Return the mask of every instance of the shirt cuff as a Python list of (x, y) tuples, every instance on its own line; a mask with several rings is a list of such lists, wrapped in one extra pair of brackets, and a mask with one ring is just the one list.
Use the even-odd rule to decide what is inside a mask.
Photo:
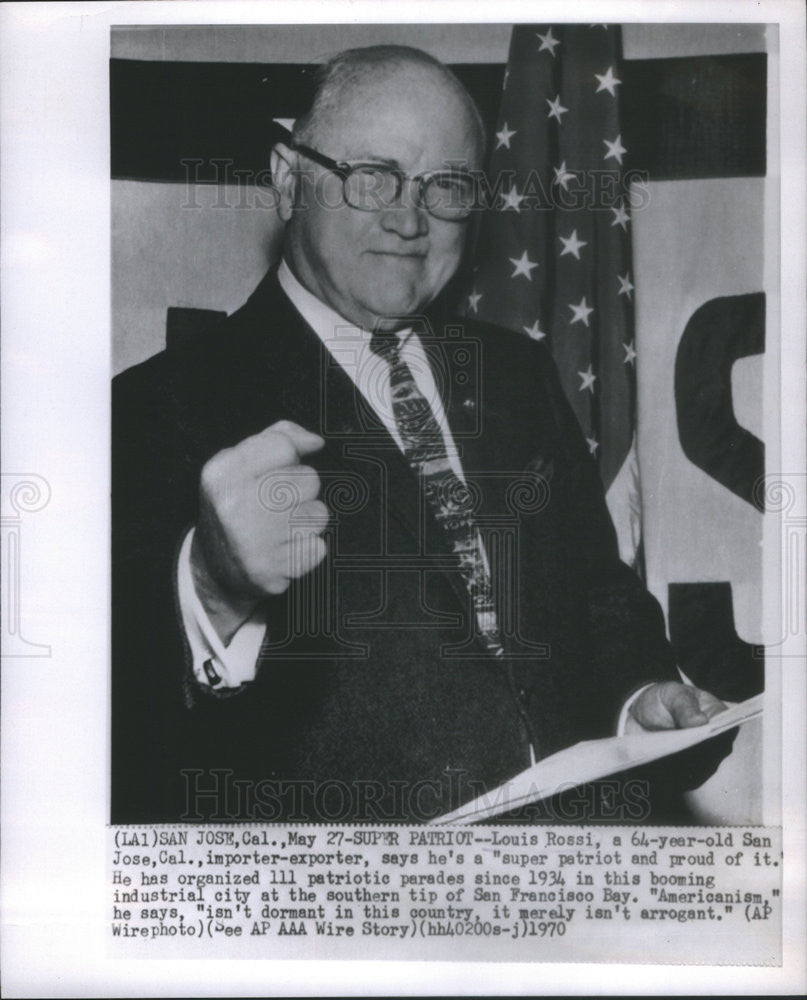
[(191, 546), (195, 529), (191, 528), (186, 536), (180, 551), (177, 568), (177, 591), (182, 622), (191, 652), (194, 677), (200, 685), (215, 691), (238, 688), (255, 679), (258, 656), (266, 633), (265, 613), (260, 605), (240, 627), (226, 647), (215, 630), (195, 590), (190, 560)]

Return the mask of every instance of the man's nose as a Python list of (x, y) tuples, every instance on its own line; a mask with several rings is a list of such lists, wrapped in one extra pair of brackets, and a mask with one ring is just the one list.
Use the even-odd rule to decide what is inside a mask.
[(415, 192), (404, 185), (399, 198), (392, 204), (385, 206), (381, 211), (380, 223), (386, 231), (393, 232), (405, 239), (411, 239), (427, 235), (429, 229), (428, 212), (417, 204)]

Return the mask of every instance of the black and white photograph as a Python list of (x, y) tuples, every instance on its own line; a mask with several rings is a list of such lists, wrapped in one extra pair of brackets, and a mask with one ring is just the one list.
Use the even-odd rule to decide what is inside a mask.
[[(769, 502), (762, 425), (762, 361), (765, 349), (764, 220), (767, 88), (766, 25), (516, 25), (343, 26), (341, 49), (316, 26), (113, 28), (111, 65), (112, 297), (116, 375), (112, 427), (112, 821), (221, 820), (425, 822), (489, 793), (545, 758), (585, 740), (703, 726), (727, 706), (762, 694), (765, 662), (761, 636), (762, 513)], [(515, 815), (527, 820), (759, 823), (761, 816), (761, 722), (753, 720), (624, 778)], [(293, 48), (312, 62), (274, 61)], [(210, 61), (223, 46), (234, 58)]]
[[(75, 994), (80, 977), (33, 974), (20, 914), (50, 913), (64, 881), (96, 964), (83, 996), (109, 989), (190, 995), (325, 992), (483, 993), (716, 989), (784, 991), (805, 977), (792, 912), (804, 907), (804, 875), (793, 853), (804, 739), (804, 104), (794, 110), (789, 80), (804, 79), (804, 12), (783, 1), (765, 12), (749, 4), (647, 4), (642, 20), (619, 3), (493, 11), (343, 20), (284, 4), (283, 23), (264, 5), (114, 3), (102, 18), (80, 4), (46, 4), (41, 37), (82, 36), (84, 70), (48, 69), (71, 85), (63, 113), (54, 86), (41, 86), (49, 132), (27, 125), (22, 69), (9, 41), (35, 35), (34, 5), (20, 4), (1, 24), (12, 92), (3, 106), (4, 222), (3, 620), (4, 731), (15, 752), (4, 768), (5, 954), (13, 954), (15, 996)], [(19, 152), (46, 159), (55, 224), (33, 189)], [(67, 839), (54, 848), (34, 802), (48, 787)], [(157, 987), (153, 959), (171, 960), (177, 973)], [(629, 971), (603, 985), (598, 962)], [(59, 939), (77, 933), (61, 909)]]

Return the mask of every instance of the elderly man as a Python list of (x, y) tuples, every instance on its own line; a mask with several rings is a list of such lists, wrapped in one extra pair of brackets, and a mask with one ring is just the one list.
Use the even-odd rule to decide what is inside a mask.
[(485, 138), (477, 109), (453, 73), (422, 52), (391, 46), (346, 52), (323, 67), (312, 108), (271, 155), (278, 211), (287, 226), (282, 257), (243, 307), (214, 330), (122, 374), (115, 387), (113, 502), (113, 820), (242, 819), (426, 820), (515, 775), (534, 760), (575, 742), (631, 729), (700, 725), (723, 705), (710, 695), (679, 683), (657, 605), (620, 561), (594, 468), (545, 351), (522, 336), (469, 321), (453, 322), (440, 295), (460, 265), (474, 202), (473, 172), (481, 167)]

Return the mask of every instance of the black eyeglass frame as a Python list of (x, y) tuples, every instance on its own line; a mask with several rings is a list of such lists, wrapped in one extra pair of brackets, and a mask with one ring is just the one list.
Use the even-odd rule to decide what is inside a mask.
[[(353, 173), (363, 169), (373, 168), (394, 178), (396, 182), (395, 201), (400, 199), (405, 181), (417, 183), (416, 203), (434, 217), (443, 221), (464, 222), (479, 205), (477, 179), (473, 172), (455, 168), (430, 171), (411, 177), (398, 168), (375, 161), (337, 161), (318, 151), (304, 144), (289, 141), (289, 148), (302, 154), (339, 177), (343, 183), (343, 193), (347, 204), (360, 211), (376, 211), (385, 206), (366, 207), (352, 204), (349, 199), (346, 182)], [(425, 186), (436, 177), (460, 178), (470, 182), (473, 189), (473, 197), (471, 205), (460, 214), (438, 214), (428, 205), (424, 196)]]

